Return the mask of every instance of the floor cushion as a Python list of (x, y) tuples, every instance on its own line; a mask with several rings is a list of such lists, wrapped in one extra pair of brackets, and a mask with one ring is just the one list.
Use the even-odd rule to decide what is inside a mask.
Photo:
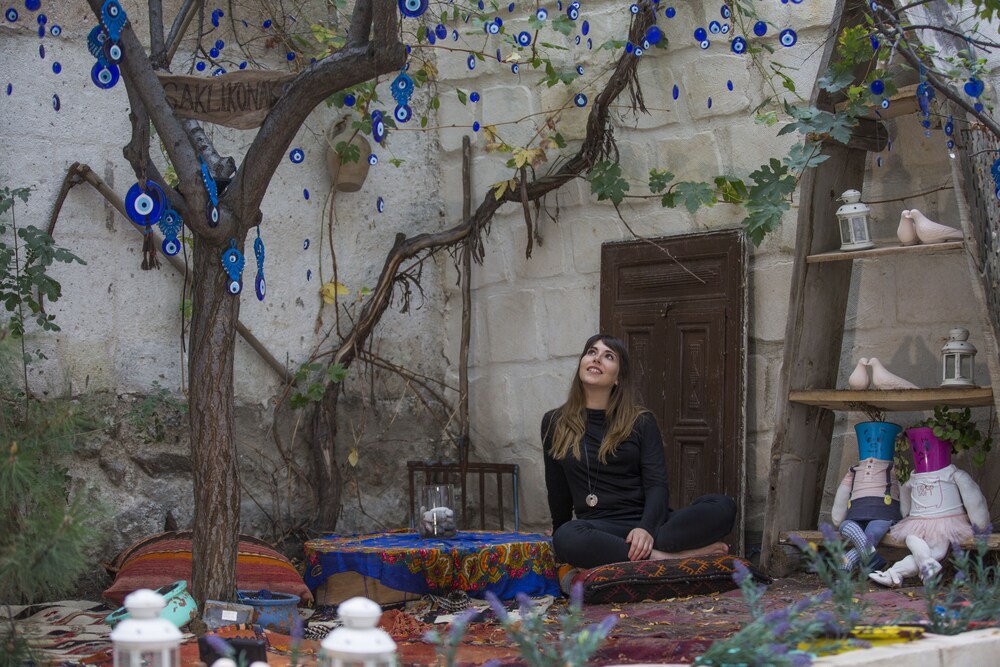
[[(114, 606), (122, 605), (125, 596), (140, 588), (155, 589), (179, 580), (186, 580), (190, 589), (192, 573), (191, 531), (170, 531), (146, 538), (132, 545), (117, 556), (107, 569), (115, 578), (111, 586), (103, 592), (103, 598)], [(244, 590), (258, 590), (265, 589), (299, 596), (303, 604), (312, 602), (313, 597), (299, 573), (288, 559), (264, 542), (253, 537), (241, 535), (237, 554), (237, 588)]]
[(608, 564), (580, 572), (572, 582), (583, 584), (583, 598), (585, 603), (616, 603), (637, 602), (645, 600), (661, 600), (678, 597), (718, 593), (738, 588), (732, 576), (736, 571), (736, 562), (741, 562), (759, 582), (770, 583), (770, 578), (756, 570), (746, 561), (732, 555), (717, 555), (682, 559), (648, 560)]

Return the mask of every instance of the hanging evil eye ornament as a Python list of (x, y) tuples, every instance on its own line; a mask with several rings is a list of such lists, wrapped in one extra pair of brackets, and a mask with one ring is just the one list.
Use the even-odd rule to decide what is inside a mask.
[(107, 40), (107, 34), (102, 26), (98, 25), (92, 29), (88, 35), (88, 49), (97, 61), (104, 65), (109, 64), (104, 53), (103, 45)]
[(424, 14), (428, 8), (429, 2), (428, 0), (398, 0), (398, 5), (401, 13), (405, 16), (411, 18), (415, 18)]
[(257, 236), (254, 242), (254, 250), (257, 266), (257, 273), (255, 279), (255, 292), (259, 301), (263, 301), (266, 293), (266, 284), (263, 267), (265, 256), (265, 251), (264, 244), (261, 238), (259, 224), (257, 230)]
[(579, 2), (574, 2), (569, 5), (566, 14), (570, 20), (575, 21), (579, 18)]
[(588, 99), (586, 95), (582, 93), (577, 93), (574, 98), (574, 103), (576, 106), (581, 108), (586, 106)]
[[(921, 125), (927, 130), (930, 126), (930, 103), (935, 95), (933, 88), (926, 80), (922, 80), (918, 85), (916, 91), (916, 99), (922, 116)], [(923, 73), (923, 69), (921, 66), (921, 73)]]
[(299, 164), (303, 162), (305, 157), (304, 152), (301, 148), (294, 148), (289, 155), (289, 160), (294, 164)]
[(123, 53), (119, 42), (108, 39), (103, 44), (103, 50), (105, 58), (110, 64), (116, 64), (120, 63), (123, 57)]
[(236, 239), (232, 238), (230, 242), (230, 247), (224, 251), (221, 259), (222, 265), (228, 277), (227, 290), (234, 295), (239, 294), (242, 290), (242, 273), (245, 263), (245, 259), (243, 255), (236, 247)]
[(734, 54), (740, 55), (746, 52), (747, 48), (747, 44), (745, 39), (741, 36), (737, 36), (732, 40), (731, 45), (731, 49)]
[(147, 180), (145, 184), (137, 183), (130, 187), (125, 198), (125, 207), (126, 213), (132, 222), (141, 226), (156, 224), (161, 218), (166, 207), (167, 201), (163, 191), (155, 182)]
[(531, 34), (526, 31), (522, 31), (517, 35), (516, 40), (517, 44), (522, 47), (528, 47), (531, 43)]
[(91, 78), (94, 85), (101, 89), (107, 90), (114, 87), (118, 82), (120, 78), (120, 72), (118, 66), (113, 64), (107, 63), (95, 62), (91, 71)]
[(880, 79), (875, 79), (870, 83), (869, 87), (871, 94), (877, 96), (882, 95), (885, 89), (884, 81)]
[(402, 104), (395, 107), (393, 115), (394, 119), (399, 123), (407, 123), (412, 117), (412, 110), (410, 106), (406, 104)]
[(662, 30), (655, 25), (651, 25), (647, 30), (644, 37), (644, 42), (647, 42), (650, 46), (654, 46), (660, 43), (663, 37)]
[(783, 47), (787, 48), (795, 45), (797, 41), (797, 34), (793, 29), (787, 28), (779, 33), (779, 41)]
[(398, 105), (407, 105), (414, 91), (414, 83), (411, 77), (405, 72), (400, 72), (391, 84), (391, 95)]
[(386, 136), (386, 130), (382, 114), (378, 109), (371, 112), (371, 118), (372, 134), (373, 138), (377, 143), (381, 144)]
[(161, 245), (161, 249), (164, 254), (168, 256), (172, 256), (177, 255), (180, 250), (180, 242), (178, 237), (182, 227), (182, 219), (179, 213), (173, 209), (168, 207), (164, 212), (158, 224), (160, 231), (164, 235), (164, 240)]
[(117, 0), (105, 0), (101, 9), (101, 20), (111, 40), (116, 42), (119, 40), (121, 32), (127, 20), (126, 13)]
[(206, 205), (206, 214), (210, 227), (216, 227), (219, 222), (220, 216), (218, 208), (218, 193), (217, 186), (204, 159), (201, 159), (201, 172), (202, 178), (209, 196), (209, 200)]

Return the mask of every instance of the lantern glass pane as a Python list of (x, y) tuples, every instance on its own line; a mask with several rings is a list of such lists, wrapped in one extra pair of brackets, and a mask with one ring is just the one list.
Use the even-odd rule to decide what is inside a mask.
[(961, 355), (959, 356), (960, 368), (960, 376), (967, 379), (972, 379), (972, 356)]
[(865, 216), (856, 216), (851, 218), (851, 222), (853, 229), (854, 242), (859, 242), (868, 241), (869, 239)]
[(851, 229), (849, 221), (844, 218), (840, 218), (840, 227), (841, 239), (843, 244), (848, 244), (852, 242), (851, 235)]
[(944, 358), (944, 380), (951, 380), (956, 378), (956, 360), (953, 355), (947, 354)]

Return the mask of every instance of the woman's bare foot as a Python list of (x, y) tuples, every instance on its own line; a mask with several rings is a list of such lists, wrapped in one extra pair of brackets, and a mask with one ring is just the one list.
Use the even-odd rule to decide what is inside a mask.
[(717, 542), (700, 548), (687, 550), (676, 552), (666, 552), (653, 549), (648, 560), (673, 559), (679, 559), (691, 557), (717, 555), (723, 555), (728, 553), (729, 549), (728, 545), (722, 542)]

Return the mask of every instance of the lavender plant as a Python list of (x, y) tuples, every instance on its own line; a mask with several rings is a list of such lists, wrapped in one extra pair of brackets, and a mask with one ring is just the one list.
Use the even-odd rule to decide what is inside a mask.
[(845, 551), (844, 542), (831, 525), (823, 523), (820, 528), (824, 538), (820, 546), (807, 542), (797, 535), (791, 538), (793, 543), (805, 556), (809, 562), (809, 568), (830, 591), (836, 628), (831, 628), (833, 633), (842, 636), (848, 633), (864, 619), (868, 604), (862, 596), (866, 589), (867, 575), (870, 570), (871, 555), (863, 553), (859, 576), (850, 570), (842, 568), (841, 564), (845, 561)]
[[(578, 584), (572, 588), (569, 606), (558, 616), (558, 629), (556, 637), (551, 637), (547, 631), (545, 614), (534, 609), (529, 598), (523, 594), (518, 595), (519, 613), (516, 617), (509, 613), (497, 597), (487, 591), (486, 597), (496, 617), (510, 639), (516, 643), (525, 663), (532, 667), (583, 667), (605, 639), (618, 620), (616, 615), (608, 615), (600, 623), (587, 625), (582, 610), (582, 586)], [(454, 667), (458, 648), (464, 636), (472, 617), (464, 614), (454, 621), (444, 636), (432, 631), (425, 636), (425, 640), (435, 645), (440, 661), (447, 667)]]
[(925, 594), (928, 612), (929, 630), (938, 634), (953, 635), (969, 630), (974, 623), (1000, 620), (1000, 569), (995, 563), (988, 565), (989, 549), (987, 537), (992, 531), (991, 525), (982, 533), (977, 533), (974, 549), (967, 551), (953, 544), (951, 561), (956, 573), (947, 586), (943, 582), (943, 578), (940, 572), (925, 581)]

